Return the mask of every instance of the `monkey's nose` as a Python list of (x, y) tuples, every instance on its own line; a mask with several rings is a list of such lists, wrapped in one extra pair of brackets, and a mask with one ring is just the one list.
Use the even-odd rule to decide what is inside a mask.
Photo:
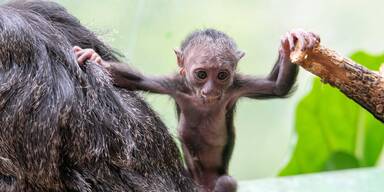
[(202, 97), (206, 97), (204, 98), (209, 97), (211, 97), (209, 96), (214, 95), (212, 91), (208, 91), (202, 90), (201, 93)]

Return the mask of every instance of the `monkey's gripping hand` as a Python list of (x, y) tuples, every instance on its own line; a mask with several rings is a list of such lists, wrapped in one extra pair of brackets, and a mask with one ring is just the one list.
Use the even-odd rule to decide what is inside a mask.
[(310, 49), (316, 46), (320, 43), (320, 38), (316, 34), (299, 29), (297, 30), (293, 30), (287, 33), (282, 37), (279, 52), (279, 57), (271, 71), (269, 75), (265, 78), (249, 77), (241, 75), (238, 75), (235, 83), (239, 84), (234, 92), (236, 97), (236, 98), (243, 97), (247, 97), (257, 99), (282, 98), (289, 96), (292, 92), (292, 87), (294, 86), (297, 75), (298, 74), (299, 66), (291, 62), (290, 56), (293, 51), (297, 48), (304, 49), (302, 50)]
[(288, 32), (282, 39), (281, 42), (281, 46), (279, 52), (279, 58), (275, 66), (267, 79), (273, 82), (273, 95), (280, 97), (285, 97), (289, 96), (292, 92), (292, 87), (294, 86), (298, 72), (298, 65), (292, 63), (290, 56), (296, 47), (303, 50), (311, 49), (316, 46), (320, 43), (320, 38), (316, 34), (299, 29)]
[(103, 60), (101, 57), (95, 50), (91, 49), (82, 49), (81, 47), (75, 46), (73, 49), (75, 56), (80, 67), (84, 69), (87, 61), (91, 62), (91, 63), (99, 65), (107, 70), (111, 76), (114, 80), (114, 81), (118, 82), (117, 80), (121, 78), (125, 78), (127, 80), (139, 80), (141, 79), (141, 75), (123, 64), (116, 63)]
[(290, 55), (294, 50), (297, 46), (298, 47), (303, 50), (311, 49), (319, 44), (320, 38), (316, 34), (299, 29), (286, 33), (281, 40), (281, 44), (279, 52), (279, 57), (271, 72), (267, 78), (261, 81), (256, 79), (251, 83), (247, 86), (251, 91), (246, 92), (248, 97), (258, 98), (288, 97), (292, 92), (292, 87), (294, 86), (295, 82), (298, 72), (298, 65), (291, 62)]
[(171, 94), (171, 95), (175, 93), (174, 86), (174, 82), (175, 80), (172, 75), (171, 77), (166, 76), (162, 77), (148, 77), (143, 75), (139, 72), (133, 69), (128, 65), (123, 63), (113, 62), (103, 60), (99, 54), (95, 50), (91, 49), (83, 49), (77, 46), (76, 45), (73, 49), (78, 63), (81, 68), (85, 69), (86, 60), (92, 64), (96, 64), (106, 69), (106, 70), (112, 79), (114, 85), (118, 87), (125, 88), (134, 91), (138, 90), (147, 91), (155, 93), (167, 94)]
[(98, 53), (97, 53), (92, 49), (82, 49), (81, 47), (75, 46), (73, 49), (74, 52), (78, 63), (81, 67), (84, 66), (86, 61), (89, 61), (100, 65), (108, 69), (110, 66), (110, 64), (102, 59)]
[(298, 46), (303, 51), (310, 49), (311, 49), (316, 46), (320, 43), (320, 38), (318, 35), (311, 32), (308, 32), (301, 29), (295, 29), (288, 32), (281, 38), (281, 46), (279, 52), (280, 50), (281, 57), (282, 55), (284, 59), (289, 59), (290, 57), (290, 53), (295, 50), (295, 47)]

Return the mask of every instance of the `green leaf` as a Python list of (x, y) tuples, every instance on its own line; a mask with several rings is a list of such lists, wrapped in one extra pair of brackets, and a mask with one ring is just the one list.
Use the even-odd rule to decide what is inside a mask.
[[(348, 98), (337, 89), (322, 83), (319, 78), (315, 78), (311, 92), (301, 100), (296, 109), (296, 120), (295, 125), (297, 133), (298, 139), (291, 159), (279, 175), (290, 175), (314, 172), (369, 166), (374, 166), (379, 158), (383, 146), (384, 138), (384, 127), (382, 123), (377, 120), (368, 112), (363, 108)], [(384, 61), (384, 54), (376, 56), (360, 51), (350, 57), (357, 62), (373, 70), (377, 70)]]
[(329, 158), (325, 163), (325, 170), (339, 170), (344, 169), (355, 168), (359, 167), (359, 162), (354, 155), (346, 152), (338, 151), (333, 153), (332, 153)]

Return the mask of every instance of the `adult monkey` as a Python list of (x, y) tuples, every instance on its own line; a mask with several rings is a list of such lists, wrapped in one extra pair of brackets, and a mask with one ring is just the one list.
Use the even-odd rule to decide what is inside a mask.
[(62, 7), (56, 3), (44, 1), (14, 1), (0, 6), (0, 192), (49, 192), (79, 191), (83, 192), (142, 191), (196, 191), (196, 187), (190, 178), (185, 176), (179, 152), (166, 127), (145, 103), (133, 93), (120, 90), (112, 86), (103, 69), (96, 65), (87, 66), (85, 73), (79, 68), (72, 51), (73, 44), (94, 49), (107, 61), (118, 61), (109, 48), (99, 40), (94, 34), (84, 27)]

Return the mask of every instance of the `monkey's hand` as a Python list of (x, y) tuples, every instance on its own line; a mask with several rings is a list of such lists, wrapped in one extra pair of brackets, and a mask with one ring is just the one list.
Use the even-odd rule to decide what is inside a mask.
[(81, 47), (75, 46), (73, 49), (74, 52), (78, 63), (80, 66), (84, 66), (86, 61), (89, 61), (100, 65), (108, 69), (110, 66), (110, 64), (102, 59), (98, 53), (97, 53), (92, 49), (82, 49)]
[(320, 43), (320, 38), (318, 35), (311, 32), (308, 32), (301, 29), (294, 29), (284, 35), (281, 40), (280, 55), (281, 53), (284, 58), (289, 59), (290, 57), (290, 53), (294, 50), (296, 46), (299, 46), (301, 50), (305, 50), (314, 48), (316, 46)]

